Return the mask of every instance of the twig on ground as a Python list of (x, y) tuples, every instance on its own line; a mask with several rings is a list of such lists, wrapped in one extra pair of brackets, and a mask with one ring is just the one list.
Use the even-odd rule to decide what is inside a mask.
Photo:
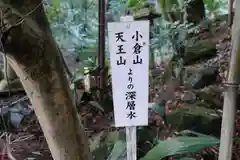
[(3, 134), (2, 132), (2, 136), (1, 134), (0, 138), (1, 140), (3, 136), (4, 137), (7, 133), (8, 132), (4, 132)]
[[(5, 160), (6, 156), (5, 158), (6, 155), (9, 159), (10, 160), (16, 160), (16, 159), (12, 154), (11, 148), (10, 145), (10, 136), (12, 135), (8, 135), (5, 131), (1, 136), (1, 140), (0, 138), (1, 142), (1, 160)], [(3, 137), (5, 136), (5, 141)]]
[(26, 136), (22, 136), (18, 138), (11, 142), (14, 143), (23, 141), (28, 140), (34, 137), (34, 135), (24, 135)]
[(4, 149), (5, 148), (6, 148), (8, 157), (10, 160), (16, 160), (16, 159), (12, 154), (12, 150), (10, 146), (10, 142), (11, 144), (10, 140), (11, 134), (8, 136), (6, 136), (6, 141)]

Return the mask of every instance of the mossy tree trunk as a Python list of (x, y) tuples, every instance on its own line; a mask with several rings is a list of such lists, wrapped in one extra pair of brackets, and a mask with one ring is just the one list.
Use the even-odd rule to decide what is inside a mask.
[[(22, 82), (23, 86), (31, 101), (43, 131), (53, 157), (56, 160), (88, 160), (89, 156), (87, 140), (84, 131), (83, 127), (80, 122), (73, 102), (66, 76), (64, 76), (64, 68), (60, 56), (59, 50), (52, 36), (46, 16), (45, 16), (41, 0), (2, 0), (0, 3), (0, 10), (3, 15), (0, 19), (8, 25), (0, 26), (2, 30), (6, 31), (3, 35), (2, 41), (7, 57), (8, 62), (16, 72)], [(23, 22), (19, 20), (24, 19)]]

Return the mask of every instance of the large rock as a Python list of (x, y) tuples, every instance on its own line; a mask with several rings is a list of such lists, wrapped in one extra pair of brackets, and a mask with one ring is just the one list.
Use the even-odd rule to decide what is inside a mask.
[[(210, 86), (197, 90), (193, 91), (196, 93), (197, 98), (205, 102), (203, 103), (207, 103), (209, 108), (216, 109), (221, 109), (223, 108), (224, 96), (224, 91), (225, 91), (224, 87), (223, 87), (219, 85), (210, 85)], [(239, 111), (240, 107), (240, 89), (238, 92), (238, 96), (236, 100), (237, 101), (237, 105), (236, 106)]]
[(170, 100), (171, 101), (172, 101), (176, 100), (175, 93), (176, 87), (177, 89), (178, 84), (177, 83), (176, 85), (177, 81), (175, 82), (176, 79), (171, 79), (173, 80), (168, 80), (166, 84), (166, 85), (161, 86), (161, 85), (156, 88), (155, 91), (155, 95), (154, 102), (160, 103), (164, 103)]
[(199, 99), (205, 103), (207, 103), (210, 108), (217, 109), (222, 109), (223, 105), (223, 98), (222, 94), (223, 92), (223, 88), (217, 85), (212, 85), (207, 87), (206, 87), (202, 89), (195, 91), (196, 94)]
[(195, 102), (197, 97), (196, 96), (196, 95), (193, 91), (189, 90), (188, 91), (184, 91), (182, 95), (181, 96), (181, 100), (186, 103), (191, 103)]
[(183, 56), (183, 61), (184, 65), (188, 65), (196, 63), (196, 61), (204, 60), (212, 57), (216, 55), (217, 51), (216, 48), (216, 44), (214, 42), (207, 40), (201, 40), (190, 46), (188, 46), (185, 48), (185, 52)]
[(185, 105), (185, 106), (167, 114), (167, 123), (171, 125), (173, 129), (175, 129), (179, 131), (187, 129), (202, 133), (207, 134), (213, 135), (218, 137), (220, 136), (221, 120), (221, 115), (214, 110), (212, 109), (206, 108), (202, 106), (199, 106), (196, 104), (192, 105)]
[(184, 85), (187, 88), (192, 88), (197, 89), (204, 88), (204, 87), (212, 84), (216, 82), (218, 74), (218, 69), (214, 67), (206, 67), (202, 66), (198, 67), (194, 66), (187, 66), (189, 67), (185, 67), (185, 69), (183, 75), (182, 74), (183, 78), (182, 77)]

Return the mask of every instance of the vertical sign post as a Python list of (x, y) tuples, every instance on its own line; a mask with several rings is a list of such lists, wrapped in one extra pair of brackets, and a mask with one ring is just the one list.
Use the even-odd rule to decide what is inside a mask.
[(133, 19), (130, 15), (125, 17), (121, 17), (122, 22), (118, 22), (108, 23), (108, 31), (109, 47), (111, 64), (112, 76), (112, 85), (114, 105), (114, 109), (115, 127), (126, 127), (127, 156), (127, 160), (137, 160), (136, 147), (136, 126), (144, 126), (148, 125), (148, 99), (149, 77), (149, 21), (133, 21)]

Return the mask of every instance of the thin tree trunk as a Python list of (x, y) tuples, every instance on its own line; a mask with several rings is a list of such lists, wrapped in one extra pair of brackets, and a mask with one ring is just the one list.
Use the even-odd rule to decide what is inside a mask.
[[(8, 32), (4, 34), (2, 40), (5, 51), (7, 53), (8, 61), (19, 77), (31, 101), (43, 131), (53, 157), (56, 160), (89, 160), (89, 152), (87, 139), (84, 133), (84, 129), (79, 120), (72, 98), (66, 76), (64, 76), (64, 68), (60, 57), (60, 53), (51, 33), (43, 8), (41, 0), (25, 0), (11, 1), (11, 8), (9, 13), (5, 7), (7, 2), (6, 1), (0, 1), (0, 10), (4, 13), (3, 17), (5, 22), (9, 23), (8, 25), (13, 26)], [(12, 25), (17, 23), (22, 17), (25, 20), (14, 26)]]
[(234, 0), (228, 0), (228, 25), (231, 26), (232, 26), (233, 20), (233, 6)]
[(239, 74), (240, 70), (240, 1), (236, 1), (236, 7), (235, 14), (232, 31), (232, 47), (231, 58), (228, 76), (227, 85), (227, 89), (224, 96), (223, 116), (221, 132), (221, 140), (219, 154), (219, 160), (231, 160), (232, 158), (232, 151), (233, 139), (235, 128), (235, 123), (236, 105), (238, 86), (240, 78)]

